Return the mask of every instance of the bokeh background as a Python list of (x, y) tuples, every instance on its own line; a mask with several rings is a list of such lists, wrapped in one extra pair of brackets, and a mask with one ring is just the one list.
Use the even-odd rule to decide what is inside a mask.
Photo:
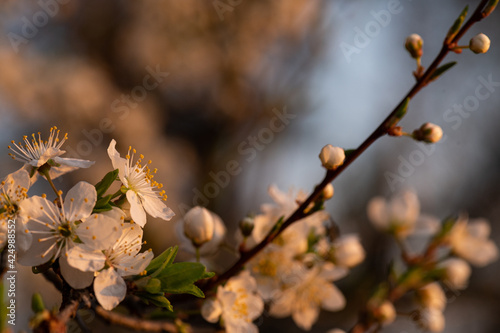
[[(158, 168), (157, 179), (165, 185), (169, 205), (178, 215), (172, 222), (150, 221), (145, 230), (146, 237), (156, 253), (176, 243), (173, 226), (187, 207), (202, 203), (221, 216), (233, 235), (236, 223), (249, 212), (258, 212), (261, 204), (270, 201), (266, 188), (274, 182), (283, 190), (291, 188), (310, 191), (323, 175), (317, 155), (326, 143), (348, 148), (358, 146), (398, 102), (414, 82), (411, 72), (415, 65), (403, 47), (405, 36), (416, 32), (424, 38), (423, 66), (428, 65), (439, 50), (445, 32), (468, 1), (456, 0), (402, 0), (390, 16), (379, 17), (394, 1), (343, 0), (335, 1), (308, 0), (134, 1), (63, 0), (11, 1), (0, 4), (0, 130), (1, 176), (12, 172), (21, 166), (7, 157), (9, 141), (36, 132), (46, 133), (53, 124), (70, 135), (65, 147), (68, 155), (97, 161), (94, 167), (72, 173), (56, 184), (65, 191), (78, 179), (95, 183), (112, 167), (105, 151), (111, 139), (116, 139), (122, 152), (132, 145)], [(472, 28), (463, 41), (482, 31), (490, 36), (493, 45), (485, 56), (468, 52), (448, 57), (459, 64), (415, 98), (402, 124), (408, 132), (428, 121), (442, 126), (447, 138), (434, 146), (422, 146), (408, 139), (382, 138), (335, 181), (336, 195), (326, 207), (343, 232), (358, 232), (368, 253), (365, 262), (338, 284), (348, 298), (348, 307), (339, 313), (323, 313), (312, 331), (321, 332), (337, 327), (349, 330), (373, 286), (384, 278), (388, 261), (398, 253), (391, 240), (376, 232), (367, 220), (365, 206), (373, 195), (389, 196), (404, 189), (414, 189), (420, 196), (423, 211), (441, 218), (460, 212), (468, 212), (471, 217), (485, 217), (492, 222), (492, 236), (500, 245), (500, 152), (499, 127), (500, 85), (492, 85), (490, 97), (473, 105), (476, 88), (485, 80), (500, 82), (500, 22), (498, 13)], [(498, 332), (500, 301), (500, 262), (474, 271), (468, 290), (450, 296), (446, 313), (446, 332)], [(27, 329), (31, 292), (40, 290), (49, 306), (57, 306), (61, 296), (42, 278), (19, 266), (18, 281), (18, 329)], [(238, 161), (242, 171), (204, 200), (197, 196), (230, 161)], [(262, 332), (280, 331), (299, 332), (290, 319), (277, 320), (265, 315), (258, 321)], [(403, 316), (383, 332), (419, 332), (416, 326)], [(291, 115), (283, 130), (269, 134), (270, 121), (279, 113)], [(469, 103), (471, 111), (460, 115), (455, 107)], [(90, 325), (96, 332), (107, 328), (96, 319)], [(368, 30), (370, 36), (362, 42), (358, 32)], [(40, 183), (32, 192), (51, 191)], [(351, 54), (344, 51), (347, 44), (357, 49)], [(157, 81), (144, 78), (157, 72)]]

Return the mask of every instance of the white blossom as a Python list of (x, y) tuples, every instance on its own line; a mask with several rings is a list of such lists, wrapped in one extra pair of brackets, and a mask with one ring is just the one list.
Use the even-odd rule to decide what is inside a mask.
[(213, 219), (212, 213), (205, 208), (200, 206), (196, 206), (189, 210), (185, 215), (183, 219), (183, 223), (184, 233), (192, 242), (196, 247), (199, 247), (213, 238), (215, 226), (214, 217)]
[(485, 53), (489, 50), (490, 46), (490, 39), (485, 34), (481, 33), (471, 39), (469, 45), (470, 50), (477, 54), (481, 53)]
[(443, 311), (446, 306), (447, 301), (446, 296), (444, 292), (439, 283), (435, 282), (427, 285), (421, 288), (416, 291), (417, 298), (422, 307), (427, 308), (431, 308)]
[(212, 323), (219, 321), (219, 317), (225, 328), (227, 333), (238, 333), (242, 332), (257, 333), (259, 328), (251, 322), (262, 314), (264, 308), (264, 304), (261, 298), (256, 294), (256, 283), (254, 278), (250, 275), (248, 271), (244, 271), (236, 276), (231, 278), (224, 286), (219, 286), (217, 290), (217, 294), (215, 299), (209, 299), (205, 301), (202, 307), (201, 312), (205, 320)]
[(133, 161), (136, 150), (130, 147), (126, 158), (121, 158), (116, 148), (116, 141), (112, 140), (108, 148), (108, 154), (114, 168), (119, 170), (119, 177), (126, 189), (126, 195), (127, 199), (130, 204), (130, 214), (133, 220), (142, 227), (146, 224), (146, 212), (153, 217), (163, 219), (168, 221), (175, 215), (172, 210), (165, 205), (162, 201), (166, 200), (165, 190), (158, 191), (154, 189), (161, 189), (163, 185), (153, 180), (153, 175), (156, 171), (156, 168), (152, 173), (148, 166), (151, 162), (150, 160), (145, 166), (141, 165), (143, 157), (145, 156), (141, 155), (135, 164)]
[(28, 173), (25, 169), (21, 169), (6, 176), (4, 180), (0, 182), (0, 250), (5, 245), (7, 238), (9, 220), (14, 220), (15, 226), (16, 234), (20, 235), (16, 240), (16, 245), (18, 249), (24, 249), (31, 244), (31, 237), (23, 234), (17, 231), (22, 230), (22, 222), (19, 218), (19, 206), (22, 201), (27, 198), (27, 194), (30, 184), (30, 178)]
[(466, 260), (473, 265), (480, 267), (485, 266), (498, 259), (498, 249), (494, 242), (489, 239), (490, 231), (490, 226), (487, 220), (481, 219), (472, 220), (469, 222), (467, 217), (463, 216), (457, 220), (450, 233), (449, 238), (450, 245), (454, 253)]
[(427, 143), (436, 143), (441, 140), (442, 136), (443, 136), (443, 132), (441, 127), (435, 124), (427, 122), (428, 123), (425, 123), (418, 129), (413, 132), (413, 136), (416, 140), (423, 141)]
[[(212, 268), (211, 257), (215, 255), (225, 238), (227, 230), (221, 218), (216, 214), (208, 210), (206, 210), (210, 215), (213, 222), (213, 230), (211, 239), (201, 245), (198, 249), (201, 260), (202, 263)], [(186, 253), (191, 257), (194, 258), (196, 254), (196, 249), (191, 240), (185, 236), (185, 223), (181, 220), (175, 224), (175, 232), (180, 244), (180, 250)]]
[(451, 258), (441, 262), (437, 267), (444, 269), (444, 280), (449, 287), (457, 289), (466, 289), (468, 282), (471, 272), (471, 268), (468, 263), (464, 260), (459, 258)]
[(49, 140), (42, 140), (40, 132), (36, 133), (39, 135), (32, 134), (31, 142), (26, 135), (23, 137), (24, 145), (20, 142), (11, 141), (13, 146), (7, 146), (14, 153), (8, 153), (12, 158), (25, 164), (26, 169), (31, 173), (48, 162), (52, 162), (49, 172), (49, 176), (54, 179), (64, 174), (75, 170), (79, 168), (87, 168), (94, 164), (94, 162), (85, 160), (59, 157), (65, 153), (61, 148), (67, 138), (67, 132), (62, 139), (58, 139), (60, 131), (55, 126), (50, 129)]
[(396, 311), (393, 304), (390, 301), (386, 300), (377, 308), (376, 312), (376, 316), (378, 320), (381, 324), (385, 326), (390, 324), (395, 321), (396, 315)]
[(417, 34), (412, 34), (406, 38), (405, 43), (405, 47), (413, 58), (417, 59), (421, 57), (423, 54), (423, 41), (422, 37)]
[(313, 324), (317, 321), (320, 309), (331, 311), (338, 311), (344, 308), (346, 302), (344, 297), (340, 290), (331, 282), (343, 276), (345, 272), (339, 271), (332, 263), (326, 262), (322, 265), (317, 265), (310, 269), (303, 269), (295, 271), (296, 277), (291, 280), (292, 286), (283, 290), (280, 294), (276, 296), (271, 304), (269, 312), (272, 316), (280, 318), (290, 316), (299, 327), (305, 330), (310, 330)]
[(420, 311), (420, 314), (418, 319), (418, 323), (421, 328), (428, 331), (433, 332), (440, 332), (444, 330), (445, 324), (445, 319), (443, 314), (441, 310), (434, 308), (427, 308)]
[(375, 227), (383, 231), (392, 233), (398, 237), (404, 238), (413, 232), (420, 212), (420, 206), (418, 198), (414, 192), (408, 191), (394, 197), (387, 201), (382, 197), (375, 197), (369, 202), (367, 210), (369, 218)]
[(93, 273), (84, 273), (68, 264), (67, 259), (69, 252), (76, 246), (82, 244), (97, 244), (101, 247), (105, 247), (114, 240), (113, 236), (118, 230), (118, 224), (113, 220), (101, 214), (91, 215), (97, 197), (95, 187), (85, 182), (79, 182), (73, 188), (69, 190), (60, 208), (42, 196), (33, 196), (21, 202), (20, 207), (25, 222), (23, 231), (32, 235), (31, 247), (19, 254), (18, 260), (21, 265), (36, 266), (58, 258), (63, 276), (72, 287), (79, 289), (91, 284), (93, 277)]
[(361, 244), (358, 236), (353, 234), (349, 234), (340, 237), (336, 239), (333, 243), (333, 249), (334, 261), (337, 265), (349, 268), (351, 268), (357, 265), (363, 261), (365, 257), (365, 252)]
[(324, 146), (321, 151), (319, 157), (321, 161), (323, 166), (327, 169), (331, 170), (336, 168), (341, 165), (342, 165), (345, 159), (345, 151), (341, 148), (333, 146), (329, 144)]

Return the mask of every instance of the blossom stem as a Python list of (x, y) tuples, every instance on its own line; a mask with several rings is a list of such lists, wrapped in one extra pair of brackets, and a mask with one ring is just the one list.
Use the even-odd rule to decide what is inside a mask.
[(50, 176), (49, 171), (50, 167), (47, 168), (43, 166), (41, 166), (38, 170), (38, 172), (44, 176), (47, 180), (53, 190), (58, 197), (60, 197), (60, 193), (55, 186)]

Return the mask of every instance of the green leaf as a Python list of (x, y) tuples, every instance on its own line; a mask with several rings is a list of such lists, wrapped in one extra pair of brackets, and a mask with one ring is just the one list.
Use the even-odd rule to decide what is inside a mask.
[(388, 128), (392, 128), (394, 126), (406, 115), (410, 99), (411, 98), (406, 98), (391, 119), (389, 119), (388, 126)]
[(112, 210), (112, 206), (113, 207), (110, 203), (107, 203), (107, 204), (103, 206), (98, 208), (94, 208), (92, 212), (93, 213), (99, 213)]
[(34, 293), (32, 297), (31, 307), (33, 312), (35, 313), (39, 313), (44, 311), (45, 310), (45, 306), (41, 295), (40, 293)]
[(99, 208), (104, 206), (109, 203), (110, 199), (112, 198), (112, 194), (111, 194), (104, 197), (99, 198), (96, 203), (94, 208)]
[(161, 290), (161, 281), (155, 278), (151, 278), (145, 287), (145, 291), (149, 293), (154, 294), (159, 293)]
[(175, 258), (178, 251), (178, 246), (174, 246), (176, 247), (171, 247), (167, 249), (161, 254), (152, 260), (146, 269), (147, 273), (147, 275), (153, 274), (152, 277), (154, 277), (158, 275), (162, 270), (173, 262)]
[(484, 18), (490, 15), (495, 9), (498, 4), (499, 0), (490, 0), (489, 2), (484, 9), (482, 13)]
[(100, 198), (109, 188), (115, 180), (117, 180), (118, 173), (118, 169), (109, 172), (104, 176), (102, 180), (95, 185), (95, 186), (97, 193), (97, 197)]
[(204, 299), (204, 294), (199, 288), (194, 285), (195, 282), (199, 280), (213, 277), (215, 274), (211, 272), (207, 272), (205, 266), (200, 263), (190, 262), (173, 263), (167, 267), (156, 277), (161, 281), (162, 287), (162, 291), (166, 293), (179, 294), (187, 293)]
[(156, 306), (165, 308), (170, 311), (173, 311), (173, 308), (169, 300), (161, 293), (157, 294), (152, 294), (139, 292), (134, 294), (139, 297), (145, 302), (148, 304), (152, 304)]
[(429, 81), (433, 81), (437, 79), (444, 73), (455, 65), (456, 65), (457, 62), (450, 62), (436, 69), (429, 79)]
[(448, 43), (452, 41), (455, 36), (456, 36), (462, 25), (468, 12), (468, 4), (461, 13), (459, 17), (456, 19), (454, 23), (449, 30), (446, 37), (445, 41)]
[(356, 149), (345, 149), (344, 151), (346, 158), (347, 158), (355, 152), (356, 152)]

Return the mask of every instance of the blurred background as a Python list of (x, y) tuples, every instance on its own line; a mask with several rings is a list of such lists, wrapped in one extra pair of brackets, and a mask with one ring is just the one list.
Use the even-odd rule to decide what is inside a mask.
[[(416, 32), (424, 38), (423, 66), (427, 66), (438, 52), (448, 28), (468, 2), (460, 0), (424, 1), (313, 0), (127, 1), (68, 0), (10, 1), (0, 4), (0, 103), (1, 177), (21, 166), (7, 157), (9, 140), (19, 141), (23, 135), (40, 131), (46, 135), (53, 124), (70, 135), (64, 147), (68, 156), (97, 161), (93, 167), (71, 173), (55, 184), (65, 191), (81, 179), (95, 184), (112, 167), (105, 151), (113, 138), (123, 155), (130, 144), (152, 161), (169, 198), (167, 203), (177, 215), (171, 222), (150, 220), (144, 234), (156, 254), (176, 243), (173, 226), (187, 209), (201, 203), (221, 216), (233, 236), (237, 222), (249, 212), (258, 212), (262, 203), (271, 201), (266, 190), (273, 182), (285, 191), (291, 188), (311, 191), (324, 175), (317, 155), (325, 143), (355, 149), (387, 115), (415, 82), (411, 73), (416, 65), (403, 47), (406, 36)], [(500, 245), (500, 149), (499, 130), (500, 83), (499, 12), (495, 12), (492, 17), (477, 25), (464, 37), (462, 45), (480, 31), (490, 36), (493, 45), (487, 54), (476, 55), (469, 51), (446, 58), (459, 62), (451, 71), (416, 96), (402, 125), (409, 133), (426, 121), (441, 125), (447, 138), (433, 146), (424, 146), (407, 139), (381, 138), (334, 182), (336, 195), (326, 206), (343, 233), (358, 232), (367, 251), (366, 262), (353, 270), (348, 279), (337, 282), (349, 301), (346, 309), (337, 313), (323, 312), (312, 331), (323, 332), (336, 327), (349, 330), (373, 287), (384, 278), (388, 261), (398, 253), (391, 240), (376, 232), (366, 218), (366, 203), (375, 195), (389, 196), (405, 189), (414, 189), (421, 199), (422, 211), (440, 218), (463, 211), (474, 217), (485, 217), (492, 222), (492, 237)], [(498, 332), (500, 303), (499, 262), (473, 271), (469, 289), (451, 296), (446, 312), (446, 332)], [(61, 296), (40, 276), (33, 275), (29, 269), (19, 267), (18, 286), (24, 293), (19, 296), (18, 329), (27, 329), (31, 293), (40, 291), (49, 306), (58, 306)], [(262, 332), (280, 331), (301, 332), (290, 319), (277, 320), (265, 315), (258, 321)], [(419, 332), (413, 323), (403, 317), (383, 332)], [(220, 176), (237, 162), (240, 172), (227, 178)], [(89, 325), (97, 332), (107, 327), (96, 319)], [(40, 182), (31, 193), (50, 192)], [(480, 1), (469, 1), (472, 8)]]

